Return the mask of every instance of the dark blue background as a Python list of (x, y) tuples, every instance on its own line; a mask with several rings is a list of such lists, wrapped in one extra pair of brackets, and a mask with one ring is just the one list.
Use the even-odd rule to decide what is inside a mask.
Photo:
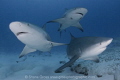
[(69, 43), (70, 39), (69, 30), (74, 36), (78, 37), (83, 36), (97, 36), (116, 37), (120, 37), (120, 0), (0, 0), (0, 51), (5, 52), (13, 52), (11, 51), (17, 52), (21, 52), (24, 46), (13, 34), (9, 29), (9, 23), (13, 21), (22, 21), (31, 23), (40, 26), (41, 28), (43, 24), (48, 21), (51, 20), (62, 17), (62, 16), (66, 10), (66, 9), (70, 9), (76, 7), (83, 7), (88, 9), (88, 13), (85, 16), (80, 22), (84, 29), (84, 32), (79, 31), (77, 28), (73, 27), (67, 28), (67, 32), (65, 32), (63, 31), (61, 39), (57, 30), (59, 28), (59, 24), (57, 23), (53, 23), (47, 24), (47, 31), (50, 35), (52, 39), (52, 41), (58, 42)]

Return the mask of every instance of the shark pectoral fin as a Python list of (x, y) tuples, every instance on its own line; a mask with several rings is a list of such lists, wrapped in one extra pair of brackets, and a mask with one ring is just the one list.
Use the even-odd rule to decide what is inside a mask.
[(99, 57), (98, 56), (94, 56), (86, 59), (87, 60), (92, 60), (97, 63), (99, 63)]
[(64, 23), (65, 19), (66, 18), (61, 18), (53, 20), (47, 22), (47, 23), (56, 22), (60, 23), (60, 24)]
[(71, 66), (79, 57), (79, 55), (75, 55), (75, 56), (71, 58), (69, 62), (65, 63), (64, 65), (60, 67), (56, 70), (55, 69), (55, 73), (61, 73), (62, 72), (64, 68)]
[(79, 22), (77, 23), (71, 26), (73, 26), (78, 28), (83, 32), (84, 31), (82, 27)]
[(20, 58), (29, 53), (32, 52), (36, 51), (36, 49), (33, 49), (29, 47), (26, 45), (21, 53), (19, 57)]

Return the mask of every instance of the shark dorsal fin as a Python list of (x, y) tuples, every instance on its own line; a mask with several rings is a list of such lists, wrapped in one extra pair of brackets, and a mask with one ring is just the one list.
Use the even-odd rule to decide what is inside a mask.
[(46, 31), (46, 25), (45, 23), (42, 27), (43, 30)]

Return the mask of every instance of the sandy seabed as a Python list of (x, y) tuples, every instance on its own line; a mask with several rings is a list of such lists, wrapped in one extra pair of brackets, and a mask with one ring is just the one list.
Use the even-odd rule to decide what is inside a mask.
[[(120, 72), (120, 38), (115, 38), (113, 42), (108, 46), (107, 50), (103, 52), (103, 53), (99, 55), (100, 59), (100, 62), (98, 63), (96, 63), (92, 61), (85, 61), (77, 60), (74, 65), (81, 64), (82, 67), (86, 67), (88, 70), (88, 76), (83, 75), (70, 70), (70, 67), (65, 68), (63, 72), (61, 73), (54, 73), (54, 71), (62, 65), (64, 64), (60, 64), (60, 61), (65, 61), (67, 62), (68, 60), (66, 56), (66, 52), (64, 50), (63, 52), (55, 51), (51, 52), (51, 56), (47, 53), (43, 53), (39, 55), (38, 54), (38, 53), (31, 54), (27, 55), (27, 59), (25, 61), (17, 63), (16, 61), (19, 60), (18, 55), (20, 54), (11, 53), (7, 54), (9, 53), (0, 52), (0, 80), (120, 80), (120, 76), (119, 78)], [(102, 77), (98, 77), (98, 75), (100, 76)], [(20, 60), (22, 60), (21, 58)]]

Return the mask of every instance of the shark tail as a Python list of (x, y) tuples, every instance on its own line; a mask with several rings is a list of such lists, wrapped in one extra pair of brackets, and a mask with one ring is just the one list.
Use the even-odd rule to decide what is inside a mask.
[(61, 43), (51, 42), (52, 46), (59, 46), (63, 45), (67, 45), (69, 44)]
[(61, 18), (53, 20), (46, 22), (48, 23), (55, 22), (62, 23), (60, 24), (64, 23), (65, 19), (66, 18)]

